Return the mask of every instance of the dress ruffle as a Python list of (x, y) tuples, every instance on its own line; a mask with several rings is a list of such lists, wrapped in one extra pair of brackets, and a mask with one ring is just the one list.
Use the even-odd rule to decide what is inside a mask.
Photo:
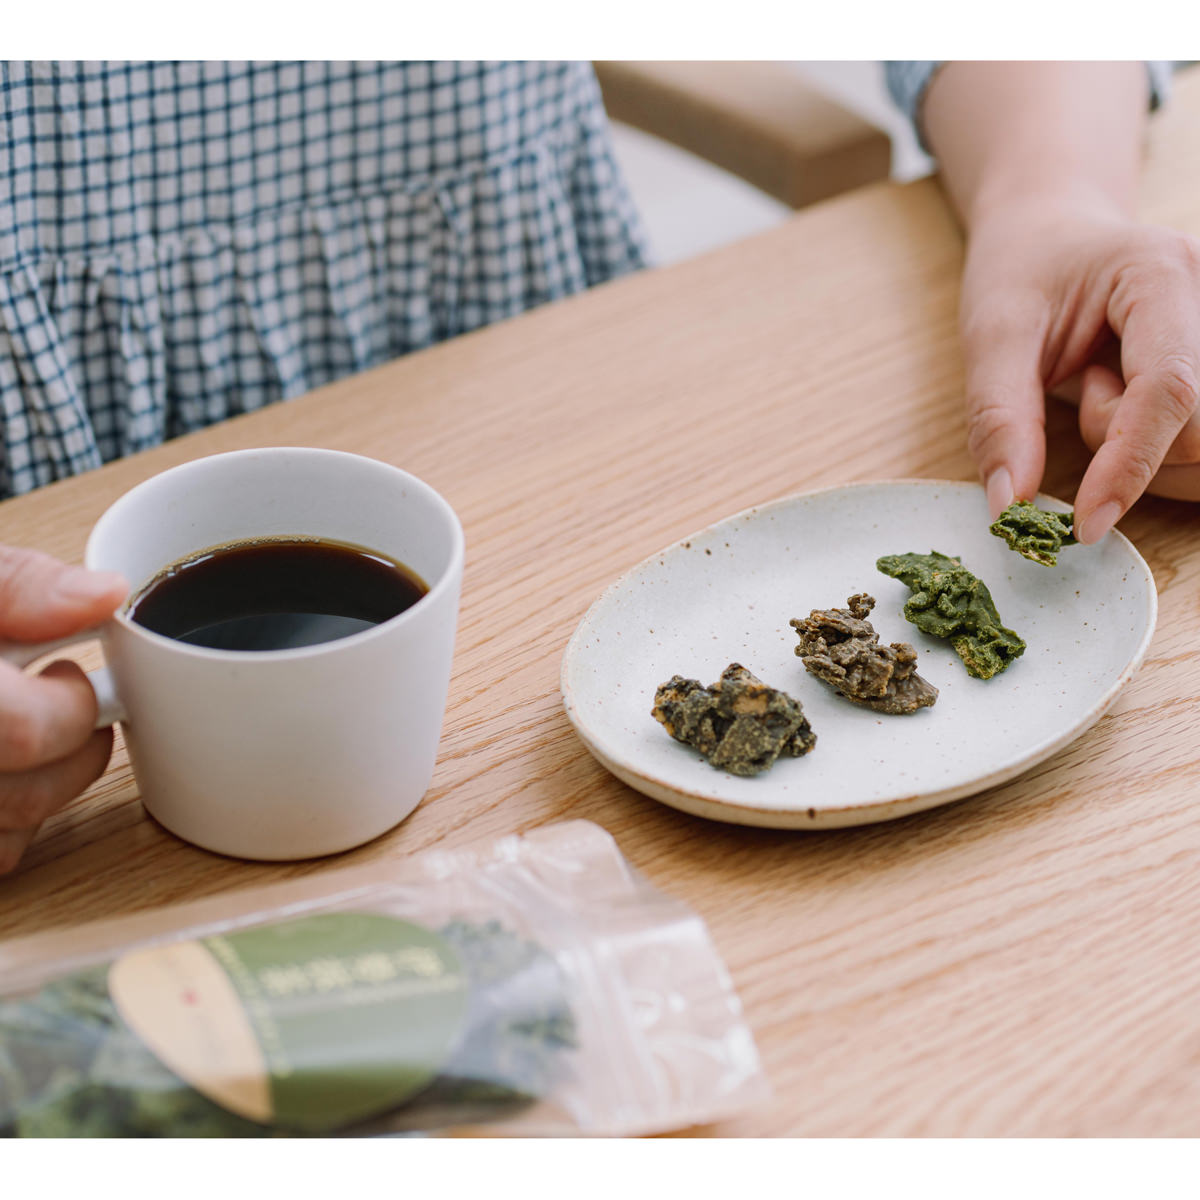
[(122, 222), (97, 222), (105, 235), (97, 252), (47, 252), (47, 229), (31, 222), (0, 268), (0, 493), (22, 492), (278, 400), (296, 397), (328, 381), (575, 293), (644, 263), (641, 233), (612, 156), (595, 82), (581, 65), (525, 64), (560, 73), (535, 89), (519, 74), (521, 103), (559, 106), (533, 139), (520, 136), (524, 121), (506, 117), (511, 129), (492, 129), (475, 161), (461, 152), (452, 168), (357, 189), (339, 183), (329, 194), (242, 215), (237, 220), (191, 222), (181, 202), (179, 230), (165, 229), (161, 207), (139, 214), (136, 187), (123, 197)]

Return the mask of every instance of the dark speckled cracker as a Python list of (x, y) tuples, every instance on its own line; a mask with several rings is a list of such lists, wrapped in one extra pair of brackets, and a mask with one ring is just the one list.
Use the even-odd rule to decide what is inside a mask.
[(766, 685), (741, 664), (731, 662), (714, 685), (705, 688), (699, 681), (676, 675), (657, 689), (652, 713), (672, 737), (693, 747), (714, 767), (741, 776), (754, 776), (770, 767), (781, 755), (797, 757), (810, 751), (817, 741), (800, 703), (783, 692)]
[(807, 671), (829, 685), (853, 703), (887, 714), (910, 714), (935, 703), (939, 691), (916, 672), (917, 652), (909, 643), (880, 644), (878, 634), (867, 619), (875, 604), (874, 598), (864, 593), (849, 596), (847, 609), (813, 610), (807, 618), (790, 620), (801, 641), (794, 651), (803, 661)]

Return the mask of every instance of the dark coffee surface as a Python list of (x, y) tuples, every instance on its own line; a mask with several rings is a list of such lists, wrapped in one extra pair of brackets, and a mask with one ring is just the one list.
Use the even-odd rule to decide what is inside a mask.
[(179, 641), (212, 648), (247, 651), (269, 651), (312, 645), (339, 639), (370, 628), (408, 609), (428, 591), (424, 583), (406, 568), (378, 553), (340, 542), (309, 539), (266, 539), (256, 542), (218, 548), (177, 565), (150, 582), (130, 605), (129, 616), (144, 627)]

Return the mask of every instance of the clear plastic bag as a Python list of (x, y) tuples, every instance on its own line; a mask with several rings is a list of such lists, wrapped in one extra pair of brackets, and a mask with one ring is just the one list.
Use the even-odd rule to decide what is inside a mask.
[(485, 1131), (518, 1135), (636, 1135), (707, 1123), (767, 1099), (767, 1085), (736, 994), (699, 916), (656, 890), (630, 868), (610, 836), (594, 824), (578, 821), (546, 827), (478, 849), (426, 852), (405, 860), (319, 874), (309, 879), (0, 945), (0, 1136), (312, 1136)]

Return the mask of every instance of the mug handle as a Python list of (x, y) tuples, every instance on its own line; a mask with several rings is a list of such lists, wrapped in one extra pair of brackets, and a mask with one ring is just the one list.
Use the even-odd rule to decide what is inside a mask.
[[(0, 660), (20, 669), (41, 658), (58, 650), (87, 641), (98, 639), (101, 635), (101, 627), (94, 627), (63, 638), (39, 643), (24, 643), (0, 642)], [(94, 728), (101, 729), (126, 719), (126, 713), (117, 696), (110, 671), (105, 667), (88, 672), (86, 677), (96, 695), (97, 713)]]

